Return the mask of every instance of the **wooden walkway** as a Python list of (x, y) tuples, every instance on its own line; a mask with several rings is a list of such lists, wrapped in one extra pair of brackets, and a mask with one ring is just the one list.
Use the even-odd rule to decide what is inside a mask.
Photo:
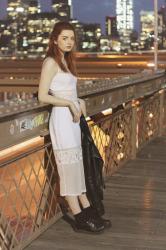
[(106, 210), (106, 216), (111, 218), (113, 226), (112, 228), (99, 235), (92, 235), (75, 233), (67, 223), (61, 219), (44, 233), (28, 247), (25, 250), (104, 250), (166, 250), (166, 135), (162, 138), (158, 138), (153, 141), (139, 153), (136, 160), (129, 162), (114, 175), (110, 179), (106, 184), (105, 197), (104, 201)]

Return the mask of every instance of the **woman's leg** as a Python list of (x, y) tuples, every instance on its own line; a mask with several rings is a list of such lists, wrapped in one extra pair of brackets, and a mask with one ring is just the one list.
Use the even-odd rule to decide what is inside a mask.
[(76, 196), (66, 196), (65, 199), (66, 199), (71, 210), (73, 214), (73, 215), (77, 214), (81, 212), (81, 209), (79, 204), (78, 197)]
[[(71, 210), (75, 218), (75, 223), (74, 230), (76, 231), (80, 231), (94, 233), (98, 233), (104, 230), (104, 226), (103, 223), (99, 223), (92, 218), (88, 214), (81, 210), (79, 203), (78, 196), (66, 196), (65, 199), (66, 199)], [(82, 200), (82, 203), (81, 203), (83, 207), (90, 205), (87, 198), (85, 194), (80, 196), (79, 195), (80, 203)]]
[(104, 228), (110, 228), (111, 226), (111, 221), (107, 219), (102, 218), (98, 213), (96, 209), (92, 207), (91, 206), (86, 194), (83, 194), (79, 196), (79, 199), (83, 208), (83, 209), (85, 212), (86, 213), (91, 217), (95, 219), (99, 222), (104, 225)]
[(90, 206), (90, 204), (88, 199), (85, 193), (83, 195), (82, 193), (79, 197), (79, 199), (83, 208), (91, 207)]
[[(78, 196), (66, 196), (65, 199), (66, 199), (71, 210), (75, 218), (75, 226), (72, 228), (76, 231), (80, 231), (94, 233), (98, 233), (103, 231), (104, 229), (104, 227), (102, 223), (99, 223), (97, 222), (86, 213), (85, 212), (81, 210), (79, 203)], [(83, 203), (84, 207), (85, 206), (89, 204), (90, 205), (87, 201), (86, 195), (81, 195), (81, 199)], [(80, 195), (79, 198), (80, 200)]]

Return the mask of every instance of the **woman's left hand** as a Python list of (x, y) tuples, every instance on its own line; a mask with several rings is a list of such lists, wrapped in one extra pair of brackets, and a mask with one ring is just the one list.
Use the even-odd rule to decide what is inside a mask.
[(86, 117), (87, 116), (86, 107), (85, 101), (82, 99), (78, 98), (78, 99), (80, 106), (82, 114)]

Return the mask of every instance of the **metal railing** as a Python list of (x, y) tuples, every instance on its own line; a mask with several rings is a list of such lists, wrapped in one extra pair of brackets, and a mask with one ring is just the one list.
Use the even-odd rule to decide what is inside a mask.
[(36, 237), (58, 219), (61, 215), (60, 209), (57, 200), (58, 192), (59, 188), (57, 171), (52, 149), (51, 142), (47, 143), (44, 143), (44, 145), (32, 150), (29, 150), (5, 162), (0, 164), (0, 181), (1, 185), (0, 192), (0, 249), (6, 250), (13, 249), (21, 249), (27, 245), (32, 239)]
[[(0, 250), (22, 249), (58, 219), (62, 216), (59, 204), (60, 199), (59, 194), (59, 185), (54, 156), (48, 133), (45, 131), (44, 139), (43, 145), (38, 146), (34, 149), (29, 149), (0, 163)], [(160, 84), (166, 81), (163, 74), (158, 80), (151, 79), (150, 83), (145, 81), (145, 88), (140, 84), (138, 89), (136, 85), (118, 87), (111, 92), (101, 89), (99, 94), (94, 93), (88, 96), (87, 90), (83, 95), (89, 107), (89, 119), (88, 123), (95, 142), (104, 160), (104, 174), (105, 178), (109, 177), (130, 159), (135, 158), (137, 153), (144, 145), (157, 136), (161, 136), (166, 126), (166, 96), (165, 85)], [(104, 109), (111, 107), (111, 103), (114, 99), (117, 105), (117, 97), (119, 102), (120, 106), (114, 105), (114, 109), (108, 109), (104, 111)], [(153, 92), (151, 89), (151, 80), (155, 86)], [(139, 92), (135, 93), (136, 88)], [(100, 112), (99, 109), (99, 102), (100, 104)], [(133, 97), (134, 92), (135, 98)]]
[(164, 101), (166, 104), (166, 91), (162, 90), (147, 98), (142, 100), (135, 100), (131, 105), (131, 107), (127, 107), (122, 110), (117, 112), (114, 114), (107, 115), (98, 119), (97, 121), (93, 121), (93, 116), (92, 118), (92, 122), (89, 124), (93, 138), (104, 160), (105, 165), (104, 168), (105, 178), (110, 176), (129, 159), (134, 159), (139, 150), (147, 144), (151, 140), (162, 134), (166, 125), (166, 121), (164, 115), (166, 112), (166, 105), (163, 107)]

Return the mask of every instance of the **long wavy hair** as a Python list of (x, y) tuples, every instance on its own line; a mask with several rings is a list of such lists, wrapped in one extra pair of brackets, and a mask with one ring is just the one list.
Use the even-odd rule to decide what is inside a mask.
[(48, 57), (52, 57), (58, 64), (62, 70), (62, 71), (67, 72), (68, 72), (67, 68), (65, 66), (62, 62), (61, 57), (61, 53), (59, 49), (57, 44), (55, 44), (55, 41), (57, 41), (58, 37), (63, 30), (72, 30), (74, 33), (75, 41), (75, 45), (73, 49), (69, 52), (65, 52), (64, 57), (66, 61), (67, 65), (68, 68), (73, 75), (77, 75), (76, 71), (75, 58), (74, 50), (76, 45), (76, 33), (74, 28), (70, 23), (66, 22), (57, 22), (54, 26), (54, 27), (50, 35), (50, 37), (48, 47), (46, 54), (46, 58)]

